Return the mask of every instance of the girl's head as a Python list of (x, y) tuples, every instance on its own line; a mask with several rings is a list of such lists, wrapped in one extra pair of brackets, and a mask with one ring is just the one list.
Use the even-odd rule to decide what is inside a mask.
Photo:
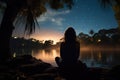
[(75, 30), (71, 27), (69, 27), (65, 32), (64, 37), (65, 35), (65, 42), (72, 42), (76, 41), (76, 34)]

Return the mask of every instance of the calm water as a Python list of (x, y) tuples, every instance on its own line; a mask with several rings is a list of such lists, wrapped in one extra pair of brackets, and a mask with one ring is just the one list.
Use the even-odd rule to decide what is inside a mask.
[[(120, 51), (96, 51), (91, 50), (87, 51), (82, 51), (81, 50), (79, 59), (83, 62), (86, 63), (88, 67), (99, 67), (110, 68), (116, 65), (120, 64)], [(54, 66), (57, 66), (54, 59), (55, 59), (56, 56), (59, 56), (60, 53), (59, 50), (55, 49), (47, 50), (30, 50), (18, 49), (20, 50), (15, 50), (17, 51), (12, 53), (14, 53), (13, 56), (17, 56), (26, 54), (26, 53), (31, 55), (36, 58), (39, 59), (44, 60), (42, 61), (50, 63)]]

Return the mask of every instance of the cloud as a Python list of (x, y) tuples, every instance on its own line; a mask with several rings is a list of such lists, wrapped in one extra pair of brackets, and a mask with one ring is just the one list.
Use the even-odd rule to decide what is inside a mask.
[(46, 13), (42, 15), (37, 19), (39, 21), (37, 22), (42, 22), (49, 21), (56, 24), (56, 25), (60, 25), (59, 26), (63, 24), (61, 23), (65, 20), (64, 19), (63, 17), (59, 17), (60, 15), (64, 15), (70, 13), (70, 10), (61, 11), (57, 11), (48, 9)]
[(60, 26), (61, 24), (62, 26), (62, 21), (65, 19), (61, 18), (55, 18), (57, 19), (53, 18), (50, 20)]
[(49, 14), (51, 16), (62, 15), (70, 13), (70, 10), (58, 11), (52, 10), (48, 9), (50, 10), (47, 10), (47, 14)]

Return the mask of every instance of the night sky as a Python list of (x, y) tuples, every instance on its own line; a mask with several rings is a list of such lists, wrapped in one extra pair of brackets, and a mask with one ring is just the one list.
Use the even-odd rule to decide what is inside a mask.
[[(65, 30), (70, 26), (71, 26), (75, 29), (77, 34), (79, 34), (81, 32), (88, 34), (91, 29), (95, 31), (93, 32), (96, 32), (101, 29), (105, 29), (116, 28), (118, 25), (116, 20), (114, 16), (114, 12), (111, 7), (107, 7), (105, 8), (100, 4), (99, 0), (74, 0), (75, 2), (75, 4), (71, 10), (67, 9), (62, 9), (57, 11), (49, 9), (48, 8), (47, 13), (44, 14), (38, 18), (39, 26), (39, 30), (37, 27), (36, 31), (37, 32), (30, 36), (32, 37), (41, 40), (48, 40), (50, 39), (55, 41), (59, 41), (59, 39), (63, 37), (64, 33)], [(13, 35), (14, 36), (20, 35), (21, 33), (20, 28), (22, 27), (18, 27), (15, 31)]]

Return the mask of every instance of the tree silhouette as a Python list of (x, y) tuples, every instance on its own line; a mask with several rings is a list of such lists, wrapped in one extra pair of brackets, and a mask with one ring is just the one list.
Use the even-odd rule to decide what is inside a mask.
[(91, 35), (91, 42), (93, 42), (93, 38), (94, 32), (93, 30), (90, 30), (89, 34)]
[(93, 30), (90, 30), (89, 34), (92, 36), (93, 36), (94, 32)]
[(82, 32), (78, 34), (78, 38), (80, 42), (81, 45), (88, 45), (90, 42), (90, 36), (87, 34), (85, 34)]
[(48, 48), (53, 45), (53, 42), (55, 41), (51, 40), (46, 40), (44, 43), (44, 48)]
[(115, 18), (117, 19), (118, 23), (118, 29), (120, 32), (120, 0), (101, 0), (101, 2), (105, 8), (106, 5), (111, 5), (112, 6), (114, 11), (115, 11)]
[[(57, 10), (64, 7), (65, 6), (66, 6), (71, 9), (71, 8), (73, 5), (73, 0), (0, 0), (0, 2), (2, 2), (6, 3), (7, 6), (6, 7), (3, 17), (0, 27), (0, 38), (1, 36), (0, 43), (0, 59), (1, 59), (0, 61), (4, 62), (5, 61), (9, 58), (10, 58), (10, 48), (9, 50), (10, 39), (12, 35), (12, 33), (15, 27), (13, 24), (16, 19), (19, 19), (18, 16), (22, 16), (25, 17), (26, 21), (24, 22), (26, 22), (25, 27), (25, 32), (28, 34), (32, 34), (35, 30), (35, 26), (37, 22), (36, 18), (41, 15), (47, 11), (47, 7), (49, 7), (53, 9)], [(2, 46), (2, 44), (6, 44), (6, 46)], [(46, 6), (46, 4), (49, 4), (49, 6)]]
[(120, 5), (120, 0), (101, 0), (101, 2), (105, 7), (108, 3), (108, 5), (114, 5), (115, 4)]

